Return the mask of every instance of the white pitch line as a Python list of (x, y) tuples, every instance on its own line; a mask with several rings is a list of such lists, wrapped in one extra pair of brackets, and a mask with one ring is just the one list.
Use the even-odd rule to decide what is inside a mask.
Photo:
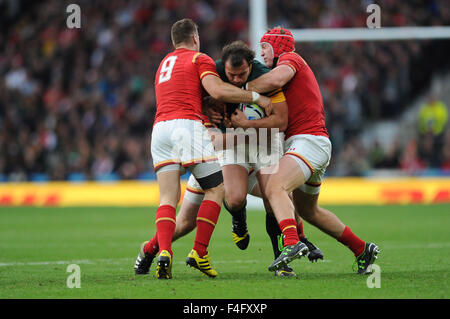
[[(76, 264), (95, 264), (107, 262), (108, 263), (119, 263), (123, 261), (128, 261), (132, 262), (135, 258), (122, 258), (118, 259), (97, 259), (91, 260), (83, 259), (85, 260), (62, 261), (50, 261), (28, 262), (20, 262), (0, 263), (0, 267), (15, 266), (26, 266), (49, 265), (53, 265)], [(221, 260), (213, 262), (217, 264), (238, 263), (260, 263), (260, 260), (227, 260), (229, 261), (224, 260), (220, 261)], [(174, 262), (174, 264), (184, 264), (184, 261), (177, 261), (179, 262)]]
[(0, 267), (5, 266), (25, 266), (46, 265), (51, 265), (72, 264), (94, 264), (96, 263), (89, 260), (74, 260), (72, 261), (51, 261), (31, 262), (18, 262), (4, 263), (0, 263)]
[[(128, 257), (127, 258), (109, 259), (101, 259), (87, 260), (89, 259), (66, 261), (50, 261), (28, 262), (18, 262), (0, 263), (0, 267), (19, 266), (27, 266), (50, 265), (54, 265), (77, 264), (93, 264), (104, 263), (106, 262), (110, 264), (117, 264), (124, 261), (130, 261), (131, 264), (136, 259)], [(263, 262), (260, 260), (217, 260), (212, 263), (217, 264), (246, 264), (253, 263), (257, 264)], [(185, 264), (185, 261), (177, 261), (179, 262), (174, 262), (174, 264)], [(331, 260), (322, 260), (318, 262), (331, 262)]]
[[(131, 257), (126, 258), (106, 259), (92, 259), (94, 260), (86, 259), (66, 261), (48, 261), (26, 262), (0, 262), (0, 267), (19, 266), (27, 266), (50, 265), (80, 264), (95, 264), (107, 262), (108, 263), (116, 264), (120, 263), (124, 261), (129, 261), (133, 264), (135, 259)], [(446, 248), (450, 247), (450, 242), (439, 242), (423, 244), (397, 244), (393, 242), (388, 242), (380, 246), (381, 249), (391, 250), (404, 249), (439, 249)], [(261, 263), (261, 260), (216, 260), (212, 263), (217, 264), (230, 264), (234, 263), (238, 264)], [(324, 260), (320, 260), (317, 262), (322, 262), (329, 263), (333, 260), (326, 259)], [(184, 261), (177, 261), (173, 264), (184, 264)]]
[(380, 245), (380, 249), (395, 249), (393, 250), (400, 249), (439, 249), (446, 248), (450, 247), (450, 242), (439, 242), (435, 243), (419, 244), (397, 244), (390, 242), (391, 243), (386, 243), (382, 245)]

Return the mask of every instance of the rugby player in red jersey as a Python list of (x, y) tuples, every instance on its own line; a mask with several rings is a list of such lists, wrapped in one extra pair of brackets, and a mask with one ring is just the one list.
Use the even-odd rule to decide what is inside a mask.
[[(247, 193), (257, 196), (262, 198), (257, 179), (257, 174), (261, 168), (270, 165), (270, 161), (266, 163), (258, 163), (258, 159), (254, 155), (250, 158), (243, 161), (235, 161), (233, 153), (226, 162), (222, 159), (222, 170), (224, 178), (225, 196), (224, 202), (237, 203), (238, 210), (229, 209), (237, 205), (224, 205), (233, 217), (232, 228), (233, 239), (238, 247), (243, 250), (247, 249), (249, 238), (246, 222), (245, 206)], [(243, 87), (249, 81), (271, 70), (254, 58), (254, 52), (243, 41), (236, 41), (222, 48), (222, 59), (216, 61), (216, 68), (221, 79), (238, 87)], [(188, 181), (186, 191), (177, 218), (177, 222), (173, 237), (174, 241), (195, 229), (197, 213), (204, 196), (204, 192), (192, 174)], [(255, 125), (261, 127), (278, 127), (282, 132), (287, 125), (288, 119), (287, 104), (281, 89), (277, 89), (275, 94), (270, 94), (273, 106), (273, 113), (262, 120), (251, 120), (243, 121), (239, 127), (247, 128), (248, 125)], [(266, 211), (266, 229), (270, 238), (275, 257), (276, 259), (281, 252), (279, 243), (280, 229), (267, 201), (263, 198)], [(238, 112), (238, 105), (228, 105), (208, 97), (203, 102), (205, 111), (210, 115), (211, 121), (217, 125), (222, 126), (225, 114), (214, 112), (207, 106), (211, 103), (214, 109), (227, 109), (227, 119), (234, 111)], [(310, 251), (308, 257), (312, 262), (323, 258), (323, 253), (305, 237), (302, 226), (302, 220), (298, 218), (300, 240), (307, 245)], [(143, 251), (153, 258), (159, 251), (157, 234), (147, 242)], [(282, 269), (276, 271), (275, 275), (280, 277), (295, 276), (294, 271), (287, 265)], [(150, 263), (142, 264), (140, 268), (136, 268), (136, 274), (147, 274), (151, 265), (151, 259), (149, 258)], [(282, 154), (281, 146), (273, 160), (278, 161)], [(258, 150), (252, 147), (253, 153), (258, 155)], [(238, 218), (237, 213), (242, 213)]]
[[(171, 249), (172, 239), (176, 224), (176, 208), (180, 198), (180, 176), (188, 168), (206, 193), (199, 209), (196, 220), (197, 229), (193, 248), (186, 259), (186, 263), (211, 277), (217, 276), (217, 272), (212, 268), (207, 249), (212, 234), (218, 219), (224, 195), (223, 178), (221, 168), (217, 160), (209, 134), (203, 123), (205, 117), (202, 113), (202, 99), (205, 91), (218, 100), (233, 103), (256, 103), (263, 107), (270, 115), (272, 106), (270, 99), (253, 92), (243, 90), (222, 81), (217, 73), (214, 61), (207, 55), (199, 52), (200, 44), (197, 25), (191, 19), (182, 19), (172, 25), (171, 36), (175, 50), (167, 55), (162, 61), (155, 76), (155, 89), (157, 110), (152, 133), (151, 151), (160, 193), (160, 205), (157, 210), (155, 220), (160, 251), (157, 263), (156, 278), (161, 279), (172, 279), (172, 265), (173, 253)], [(139, 264), (146, 263), (146, 257), (142, 246), (136, 262), (137, 269)]]
[[(266, 32), (261, 39), (261, 55), (271, 71), (248, 83), (247, 88), (259, 92), (266, 92), (282, 87), (288, 103), (288, 124), (285, 134), (284, 154), (279, 163), (278, 170), (274, 173), (266, 176), (268, 182), (259, 184), (265, 186), (262, 190), (269, 200), (283, 234), (284, 248), (282, 254), (268, 267), (271, 272), (283, 267), (294, 259), (299, 258), (307, 252), (308, 248), (299, 240), (296, 221), (294, 215), (294, 204), (301, 217), (348, 247), (355, 255), (358, 268), (357, 273), (362, 274), (371, 272), (371, 266), (376, 258), (379, 251), (378, 247), (372, 243), (365, 242), (359, 238), (331, 212), (318, 206), (319, 189), (331, 156), (331, 144), (325, 124), (325, 119), (323, 101), (317, 81), (311, 69), (301, 56), (294, 52), (295, 46), (294, 38), (289, 30), (278, 27)], [(293, 203), (289, 197), (291, 191), (294, 198)]]

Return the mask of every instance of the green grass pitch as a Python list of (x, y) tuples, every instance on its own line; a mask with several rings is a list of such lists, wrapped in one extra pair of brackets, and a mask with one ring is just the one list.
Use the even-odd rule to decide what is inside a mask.
[[(194, 232), (173, 244), (174, 253), (173, 280), (157, 280), (154, 276), (155, 264), (151, 269), (151, 274), (146, 276), (135, 276), (132, 268), (141, 242), (149, 238), (155, 232), (154, 217), (156, 208), (16, 208), (6, 207), (0, 208), (0, 298), (98, 298), (227, 299), (260, 298), (268, 299), (343, 298), (450, 298), (450, 205), (399, 205), (395, 206), (342, 206), (328, 207), (362, 239), (375, 242), (379, 245), (381, 253), (376, 263), (381, 269), (380, 288), (368, 288), (366, 282), (368, 277), (354, 274), (352, 267), (354, 257), (348, 249), (309, 224), (305, 223), (305, 232), (310, 240), (322, 249), (325, 255), (325, 261), (312, 264), (306, 258), (290, 263), (298, 275), (298, 278), (276, 278), (267, 268), (274, 258), (265, 228), (264, 211), (248, 211), (248, 222), (251, 239), (249, 247), (245, 252), (235, 247), (231, 237), (231, 216), (223, 209), (209, 249), (213, 264), (219, 273), (216, 279), (207, 278), (197, 271), (186, 266), (184, 261), (193, 244)], [(66, 271), (69, 264), (79, 264), (81, 271), (81, 288), (67, 288), (66, 281), (70, 274)]]

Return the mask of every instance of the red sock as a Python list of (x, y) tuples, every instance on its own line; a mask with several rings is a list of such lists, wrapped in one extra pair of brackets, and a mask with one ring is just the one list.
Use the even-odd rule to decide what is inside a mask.
[(175, 208), (169, 205), (162, 205), (157, 209), (156, 216), (157, 239), (158, 241), (160, 251), (165, 250), (169, 251), (172, 256), (173, 254), (171, 249), (172, 239), (176, 225), (176, 212)]
[(363, 241), (354, 234), (348, 226), (346, 226), (340, 238), (338, 238), (338, 241), (345, 245), (353, 252), (355, 256), (358, 256), (362, 254), (365, 248), (365, 242)]
[(153, 256), (154, 256), (159, 252), (158, 237), (156, 233), (153, 238), (146, 244), (144, 248), (144, 252), (148, 253)]
[(279, 226), (281, 230), (283, 235), (283, 239), (284, 247), (290, 245), (294, 245), (298, 243), (299, 239), (297, 231), (297, 223), (295, 219), (285, 219), (281, 221), (280, 220)]
[(304, 232), (303, 229), (303, 224), (301, 218), (299, 222), (297, 225), (297, 229), (299, 237), (300, 238), (305, 238)]
[(193, 249), (197, 251), (200, 258), (207, 254), (207, 248), (219, 216), (221, 208), (216, 202), (209, 200), (204, 200), (200, 206), (197, 216), (197, 223), (196, 221), (197, 228), (195, 240)]

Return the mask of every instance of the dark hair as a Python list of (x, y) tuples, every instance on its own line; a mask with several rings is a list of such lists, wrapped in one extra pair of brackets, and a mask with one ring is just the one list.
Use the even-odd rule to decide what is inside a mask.
[(197, 32), (198, 31), (198, 27), (196, 23), (192, 20), (187, 18), (175, 22), (172, 26), (171, 31), (171, 37), (173, 45), (175, 46), (181, 43), (190, 42), (191, 38), (191, 36)]
[(255, 52), (249, 48), (245, 42), (241, 41), (235, 41), (223, 47), (222, 54), (222, 61), (224, 65), (229, 60), (232, 67), (238, 67), (242, 65), (242, 60), (246, 60), (250, 66), (255, 58)]

